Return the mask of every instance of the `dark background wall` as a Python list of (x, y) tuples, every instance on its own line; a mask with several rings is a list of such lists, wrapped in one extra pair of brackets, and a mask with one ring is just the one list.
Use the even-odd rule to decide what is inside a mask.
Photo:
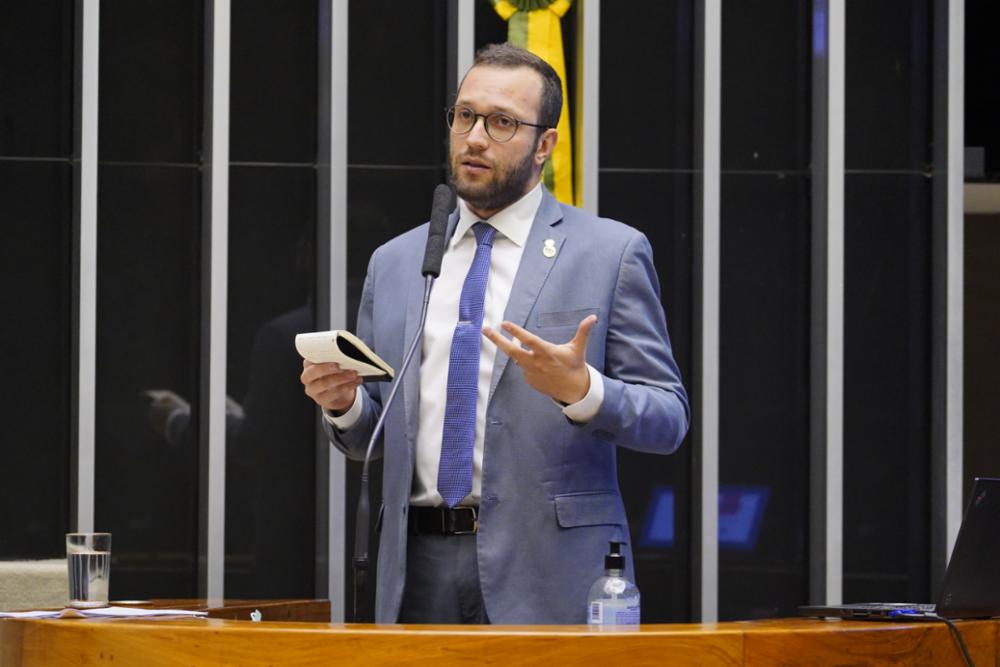
[[(194, 596), (197, 581), (198, 401), (202, 323), (205, 12), (203, 1), (107, 0), (101, 3), (98, 229), (97, 412), (96, 524), (115, 533), (113, 597)], [(727, 0), (722, 3), (722, 92), (720, 448), (721, 512), (736, 512), (747, 493), (765, 502), (750, 541), (723, 544), (720, 556), (720, 616), (738, 618), (791, 614), (808, 593), (810, 264), (813, 161), (812, 61), (816, 48), (814, 6), (803, 0)], [(889, 0), (847, 5), (844, 597), (848, 598), (929, 598), (930, 340), (932, 100), (934, 2)], [(315, 324), (319, 9), (315, 0), (239, 0), (232, 5), (231, 134), (227, 393), (237, 405), (228, 421), (226, 591), (233, 597), (304, 597), (316, 590), (314, 409), (301, 392), (291, 335)], [(0, 506), (19, 508), (0, 515), (0, 558), (57, 556), (70, 521), (74, 238), (74, 1), (49, 0), (0, 6), (0, 217), (8, 234), (2, 253), (6, 389), (0, 410), (6, 429), (0, 444)], [(643, 1), (626, 11), (607, 1), (601, 8), (599, 213), (639, 227), (652, 241), (675, 354), (690, 389), (695, 359), (697, 47), (695, 0)], [(429, 193), (445, 177), (448, 2), (396, 5), (350, 0), (348, 69), (348, 323), (352, 328), (368, 257), (378, 245), (427, 218)], [(691, 489), (696, 426), (683, 449), (671, 458), (622, 453), (620, 465), (646, 622), (691, 619)], [(967, 235), (966, 421), (968, 473), (1000, 473), (992, 449), (999, 363), (992, 340), (997, 324), (996, 217), (971, 218)], [(983, 0), (968, 0), (967, 110), (970, 144), (987, 146), (987, 171), (993, 173), (997, 49), (981, 26), (996, 25), (997, 10)], [(193, 406), (182, 428), (168, 439), (150, 422), (148, 390), (170, 390)], [(507, 27), (485, 0), (476, 3), (476, 46), (505, 39)], [(563, 18), (570, 92), (573, 101), (577, 6)], [(345, 499), (353, 511), (358, 468), (349, 464)]]
[(994, 182), (1000, 180), (1000, 125), (996, 122), (1000, 106), (1000, 88), (996, 84), (995, 73), (1000, 65), (1000, 51), (996, 46), (996, 35), (994, 28), (1000, 18), (1000, 8), (988, 0), (967, 0), (965, 4), (966, 18), (966, 33), (965, 56), (966, 69), (965, 82), (965, 128), (966, 146), (984, 148), (986, 180)]
[[(1000, 326), (1000, 211), (990, 214), (968, 215), (966, 221), (965, 305), (966, 309), (965, 328), (965, 439), (966, 445), (965, 466), (971, 473), (984, 476), (1000, 477), (1000, 448), (997, 435), (1000, 430), (1000, 354), (997, 338)], [(966, 484), (965, 493), (971, 493), (971, 484)]]
[(845, 474), (844, 532), (845, 599), (931, 599), (928, 576), (929, 532), (930, 437), (931, 177), (941, 166), (932, 164), (932, 3), (928, 1), (893, 0), (879, 3), (852, 2), (847, 5), (847, 55), (845, 189), (846, 252), (845, 259)]
[[(101, 2), (98, 139), (98, 176), (97, 340), (95, 525), (114, 533), (115, 594), (146, 599), (164, 589), (195, 595), (197, 566), (198, 455), (196, 446), (200, 335), (201, 250), (202, 82), (204, 5), (198, 0), (166, 4), (150, 0)], [(155, 432), (149, 419), (147, 390), (172, 390), (195, 406), (189, 437), (171, 444)]]
[(768, 495), (756, 545), (748, 549), (720, 549), (720, 619), (792, 614), (808, 591), (808, 442), (810, 219), (810, 125), (812, 24), (810, 3), (795, 0), (722, 3), (721, 314), (720, 349), (720, 486), (748, 486), (767, 489)]
[[(599, 209), (601, 215), (627, 222), (645, 233), (653, 246), (662, 297), (675, 357), (689, 388), (693, 372), (693, 206), (695, 174), (694, 137), (694, 2), (648, 3), (641, 23), (633, 20), (613, 3), (602, 3), (601, 24)], [(620, 485), (629, 511), (637, 584), (665, 592), (643, 597), (643, 617), (680, 621), (691, 617), (691, 488), (692, 435), (671, 457), (653, 457), (628, 451), (618, 452)], [(669, 541), (651, 530), (660, 519), (665, 497), (672, 501), (672, 534)], [(637, 91), (636, 82), (644, 82)]]
[(70, 489), (70, 372), (73, 211), (73, 117), (74, 27), (73, 2), (0, 4), (0, 203), (0, 218), (6, 239), (0, 246), (0, 306), (5, 324), (0, 330), (0, 346), (4, 351), (4, 390), (0, 408), (6, 427), (0, 446), (0, 506), (7, 508), (0, 515), (0, 558), (57, 553), (65, 548), (62, 535), (68, 522)]
[[(995, 343), (1000, 328), (1000, 181), (1000, 88), (996, 84), (995, 72), (1000, 71), (1000, 53), (993, 29), (1000, 21), (1000, 7), (987, 0), (969, 0), (966, 5), (965, 91), (966, 119), (966, 146), (983, 148), (985, 169), (977, 187), (988, 187), (993, 193), (992, 211), (966, 216), (965, 309), (965, 382), (964, 405), (965, 467), (976, 474), (1000, 477), (1000, 448), (996, 443), (1000, 430), (1000, 347)], [(965, 492), (970, 494), (971, 486), (967, 475)]]
[(242, 406), (243, 416), (227, 418), (226, 515), (226, 596), (237, 598), (270, 597), (313, 597), (315, 589), (316, 515), (315, 405), (303, 394), (300, 382), (301, 360), (294, 348), (294, 334), (315, 329), (316, 242), (319, 12), (317, 3), (274, 0), (243, 0), (232, 4), (229, 225), (227, 395)]

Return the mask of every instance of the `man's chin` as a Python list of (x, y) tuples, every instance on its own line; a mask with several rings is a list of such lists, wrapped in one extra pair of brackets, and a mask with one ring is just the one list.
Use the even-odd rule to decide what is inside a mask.
[(487, 184), (471, 184), (459, 180), (453, 182), (453, 186), (458, 196), (470, 205), (477, 208), (495, 197), (495, 194)]

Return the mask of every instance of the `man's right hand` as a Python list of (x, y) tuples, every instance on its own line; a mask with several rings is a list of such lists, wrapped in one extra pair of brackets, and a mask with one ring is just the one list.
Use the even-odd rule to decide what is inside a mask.
[(304, 369), (300, 377), (307, 395), (322, 408), (331, 411), (336, 415), (344, 414), (355, 402), (357, 388), (362, 382), (362, 378), (354, 370), (342, 370), (338, 364), (334, 363), (315, 364), (307, 360), (303, 360)]

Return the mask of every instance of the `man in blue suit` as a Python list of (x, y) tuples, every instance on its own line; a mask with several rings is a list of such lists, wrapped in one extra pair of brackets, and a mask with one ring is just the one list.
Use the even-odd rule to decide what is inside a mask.
[[(404, 378), (398, 402), (390, 409), (378, 454), (384, 457), (383, 514), (377, 577), (376, 614), (377, 622), (452, 623), (585, 623), (588, 588), (602, 573), (609, 540), (628, 542), (628, 528), (616, 473), (616, 447), (666, 454), (677, 449), (688, 428), (689, 406), (672, 354), (649, 242), (638, 230), (558, 203), (540, 184), (541, 171), (558, 138), (556, 126), (562, 104), (561, 83), (551, 67), (527, 51), (505, 44), (483, 48), (461, 84), (454, 108), (449, 110), (451, 180), (460, 200), (451, 216), (441, 274), (434, 287), (417, 366)], [(370, 258), (358, 319), (358, 334), (395, 369), (419, 325), (422, 292), (420, 274), (427, 224), (385, 243)], [(324, 425), (333, 444), (352, 459), (361, 459), (389, 385), (362, 385), (359, 376), (334, 365), (305, 363), (301, 379), (307, 392), (324, 410)], [(631, 553), (626, 547), (627, 571), (633, 573)]]

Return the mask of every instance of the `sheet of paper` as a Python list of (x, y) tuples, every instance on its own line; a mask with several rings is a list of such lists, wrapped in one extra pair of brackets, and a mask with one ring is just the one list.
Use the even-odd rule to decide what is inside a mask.
[(163, 616), (207, 616), (207, 612), (176, 609), (158, 609), (127, 607), (110, 606), (101, 608), (89, 609), (72, 609), (63, 611), (72, 611), (79, 612), (86, 617), (140, 617)]
[(96, 609), (64, 609), (63, 612), (68, 612), (72, 611), (79, 612), (82, 616), (93, 617), (128, 618), (133, 618), (141, 616), (208, 616), (208, 612), (200, 611), (190, 611), (186, 609), (145, 609), (137, 607), (99, 607)]
[(0, 618), (51, 618), (59, 616), (61, 612), (60, 610), (49, 610), (47, 611), (33, 611), (11, 612), (0, 612)]
[(61, 610), (49, 610), (14, 612), (0, 612), (0, 618), (50, 618), (109, 617), (127, 618), (134, 617), (179, 616), (201, 617), (207, 616), (207, 612), (176, 609), (156, 609), (112, 606), (103, 608), (87, 609), (66, 608)]

